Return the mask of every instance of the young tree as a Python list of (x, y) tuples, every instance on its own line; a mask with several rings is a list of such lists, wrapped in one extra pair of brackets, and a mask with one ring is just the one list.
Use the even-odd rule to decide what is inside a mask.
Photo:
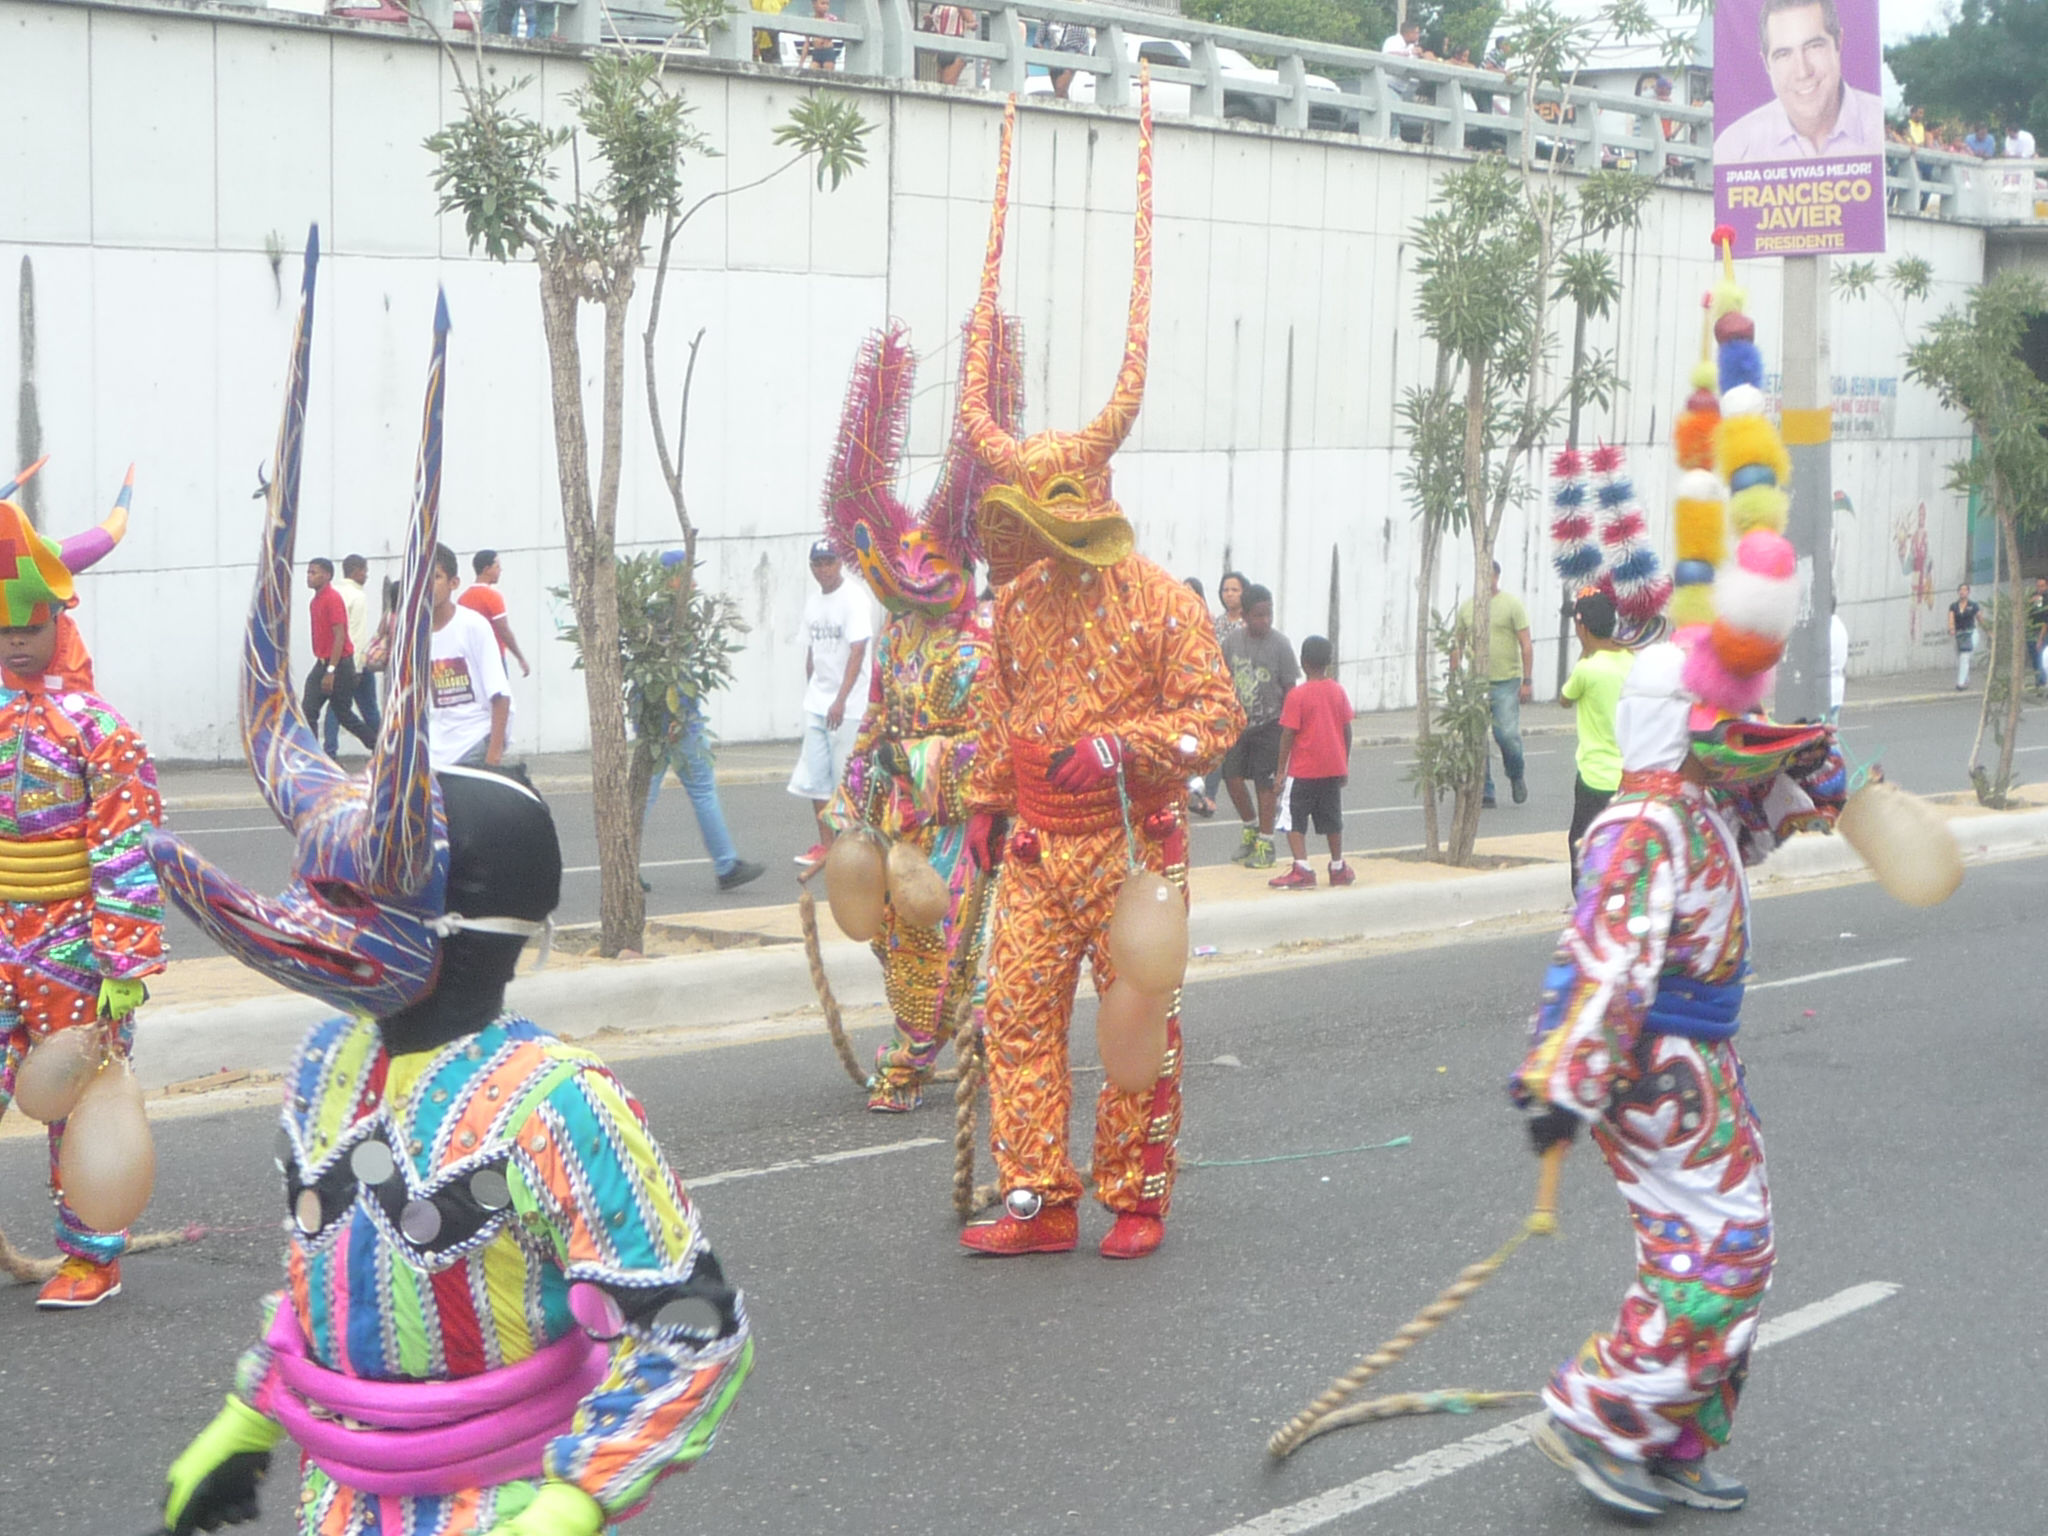
[(2048, 135), (2048, 0), (1963, 0), (1959, 9), (1945, 12), (1946, 30), (1920, 33), (1884, 50), (1885, 59), (1899, 81), (1907, 101), (1927, 108), (1931, 117), (2025, 125), (2038, 135)]
[[(1509, 505), (1526, 493), (1521, 464), (1575, 402), (1608, 405), (1618, 384), (1611, 352), (1588, 352), (1578, 335), (1573, 366), (1560, 385), (1550, 379), (1552, 304), (1581, 293), (1611, 303), (1620, 285), (1601, 240), (1637, 224), (1651, 184), (1629, 172), (1597, 171), (1570, 190), (1553, 171), (1534, 173), (1488, 156), (1443, 178), (1433, 207), (1415, 227), (1417, 308), (1424, 332), (1439, 348), (1438, 378), (1431, 389), (1411, 391), (1400, 410), (1410, 434), (1411, 464), (1406, 480), (1423, 521), (1423, 561), (1418, 576), (1418, 761), (1433, 854), (1436, 850), (1434, 795), (1446, 787), (1456, 794), (1445, 860), (1461, 865), (1470, 859), (1483, 797), (1485, 753), (1460, 742), (1438, 756), (1430, 748), (1434, 645), (1429, 601), (1444, 535), (1470, 534), (1473, 554), (1472, 614), (1452, 657), (1471, 677), (1454, 691), (1462, 701), (1483, 692), (1491, 661), (1489, 639), (1495, 545)], [(1468, 731), (1477, 717), (1468, 707), (1455, 715)]]
[(1983, 718), (1992, 722), (1998, 753), (1995, 769), (1987, 770), (1972, 751), (1971, 776), (1981, 803), (2003, 808), (2011, 788), (2017, 731), (2027, 674), (2024, 584), (2020, 576), (2019, 529), (2048, 517), (2048, 387), (2027, 364), (2020, 350), (2030, 326), (2048, 311), (2048, 285), (2032, 274), (2011, 270), (1972, 290), (1965, 303), (1934, 320), (1906, 353), (1906, 378), (1933, 389), (1942, 404), (1965, 415), (1975, 435), (1974, 452), (1951, 463), (1949, 489), (1980, 493), (1995, 522), (2007, 589), (1996, 593), (1990, 630), (1994, 636)]
[[(682, 163), (687, 155), (714, 153), (689, 120), (690, 107), (662, 82), (663, 55), (595, 53), (589, 58), (585, 85), (569, 97), (579, 127), (549, 130), (509, 104), (525, 80), (492, 86), (464, 76), (458, 56), (447, 54), (463, 100), (463, 112), (425, 142), (438, 159), (435, 181), (443, 211), (462, 213), (471, 247), (503, 263), (530, 252), (537, 268), (543, 329), (549, 358), (558, 478), (572, 603), (589, 708), (594, 806), (601, 875), (601, 953), (641, 947), (645, 905), (638, 881), (639, 806), (632, 802), (633, 755), (628, 748), (615, 533), (622, 470), (627, 322), (652, 221), (668, 232), (662, 270), (680, 215)], [(814, 157), (834, 184), (866, 160), (862, 140), (869, 127), (850, 103), (807, 96), (776, 134), (799, 158)], [(601, 405), (596, 476), (593, 480), (577, 318), (583, 303), (602, 311)], [(550, 156), (571, 146), (579, 172), (566, 198), (553, 191)], [(587, 187), (580, 171), (585, 144), (605, 170)], [(689, 547), (695, 540), (681, 501), (679, 469), (669, 479)]]

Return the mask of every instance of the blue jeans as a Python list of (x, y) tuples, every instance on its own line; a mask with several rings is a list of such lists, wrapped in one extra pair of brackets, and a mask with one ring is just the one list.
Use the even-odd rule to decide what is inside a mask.
[(643, 816), (652, 811), (666, 777), (671, 769), (689, 794), (703, 841), (718, 876), (728, 874), (740, 861), (724, 817), (716, 789), (715, 769), (706, 726), (700, 710), (689, 704), (665, 756), (653, 776)]
[[(1490, 681), (1489, 694), (1493, 739), (1498, 744), (1504, 768), (1511, 782), (1522, 779), (1525, 771), (1525, 758), (1521, 739), (1519, 715), (1521, 682), (1519, 678)], [(1494, 798), (1494, 782), (1489, 751), (1483, 797)]]
[[(372, 738), (376, 737), (382, 721), (378, 702), (378, 674), (359, 670), (354, 673), (354, 685), (348, 697), (356, 714)], [(338, 712), (330, 707), (324, 711), (322, 730), (323, 745), (330, 758), (336, 754), (339, 740), (340, 722)]]

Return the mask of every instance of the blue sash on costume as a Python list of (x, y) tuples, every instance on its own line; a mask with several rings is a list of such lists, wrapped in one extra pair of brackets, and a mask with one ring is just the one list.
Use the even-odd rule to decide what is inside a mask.
[(1652, 1032), (1680, 1036), (1701, 1041), (1717, 1041), (1733, 1038), (1739, 1026), (1739, 1015), (1746, 980), (1715, 984), (1681, 974), (1665, 974), (1659, 978), (1659, 991), (1647, 1014), (1644, 1027)]

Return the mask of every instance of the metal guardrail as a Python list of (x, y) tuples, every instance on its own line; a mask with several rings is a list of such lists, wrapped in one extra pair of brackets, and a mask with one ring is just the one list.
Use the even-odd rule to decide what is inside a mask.
[[(1572, 85), (1535, 83), (1495, 72), (1192, 21), (1169, 12), (1081, 0), (1034, 0), (977, 9), (979, 33), (956, 37), (918, 29), (914, 0), (835, 0), (836, 17), (814, 18), (803, 0), (780, 12), (759, 11), (738, 0), (702, 36), (676, 45), (673, 16), (655, 0), (558, 0), (556, 42), (582, 46), (657, 45), (737, 63), (754, 61), (754, 36), (834, 39), (842, 44), (836, 74), (877, 82), (934, 81), (941, 57), (973, 61), (951, 89), (1025, 94), (1033, 72), (1070, 71), (1091, 79), (1095, 106), (1126, 110), (1135, 105), (1139, 62), (1136, 38), (1174, 43), (1183, 62), (1154, 62), (1155, 112), (1162, 117), (1157, 86), (1186, 87), (1186, 116), (1198, 121), (1248, 119), (1280, 127), (1475, 153), (1493, 151), (1586, 169), (1619, 165), (1646, 176), (1705, 188), (1712, 180), (1712, 110)], [(1890, 211), (1993, 225), (2048, 223), (2048, 159), (1993, 159), (1887, 142), (1884, 151)], [(1090, 29), (1092, 49), (1082, 54), (1038, 46), (1038, 24), (1050, 21)], [(413, 0), (440, 27), (452, 27), (455, 0)], [(1267, 74), (1248, 74), (1225, 65), (1226, 48), (1260, 61)]]

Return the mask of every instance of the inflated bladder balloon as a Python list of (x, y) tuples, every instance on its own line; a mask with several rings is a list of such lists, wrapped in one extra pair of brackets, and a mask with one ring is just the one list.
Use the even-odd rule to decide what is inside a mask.
[(906, 840), (898, 840), (890, 847), (886, 861), (888, 895), (899, 919), (916, 927), (929, 928), (941, 923), (951, 905), (951, 891), (920, 848)]
[(1873, 781), (1851, 795), (1837, 821), (1838, 830), (1864, 860), (1884, 889), (1895, 898), (1914, 907), (1930, 907), (1946, 900), (1960, 885), (1964, 872), (1960, 853), (1947, 822), (1932, 805), (1886, 781)]
[(34, 1044), (18, 1069), (13, 1102), (27, 1117), (49, 1124), (66, 1118), (101, 1065), (103, 1051), (101, 1032), (95, 1027), (75, 1027), (55, 1031)]
[(1173, 994), (1146, 992), (1120, 975), (1101, 997), (1096, 1026), (1098, 1048), (1108, 1080), (1121, 1091), (1135, 1093), (1151, 1090), (1161, 1071), (1167, 1050), (1167, 1023)]
[(59, 1156), (59, 1178), (66, 1203), (88, 1227), (100, 1232), (117, 1232), (130, 1226), (147, 1206), (154, 1184), (155, 1155), (139, 1084), (125, 1060), (110, 1062), (86, 1087), (68, 1119)]
[(828, 900), (835, 921), (848, 938), (861, 942), (871, 940), (882, 927), (886, 889), (884, 852), (874, 836), (864, 829), (840, 834), (827, 856), (824, 875)]
[(1188, 920), (1185, 900), (1179, 890), (1160, 875), (1139, 870), (1128, 877), (1117, 892), (1106, 943), (1117, 978), (1131, 981), (1141, 991), (1158, 995), (1170, 992), (1184, 979), (1188, 953)]

